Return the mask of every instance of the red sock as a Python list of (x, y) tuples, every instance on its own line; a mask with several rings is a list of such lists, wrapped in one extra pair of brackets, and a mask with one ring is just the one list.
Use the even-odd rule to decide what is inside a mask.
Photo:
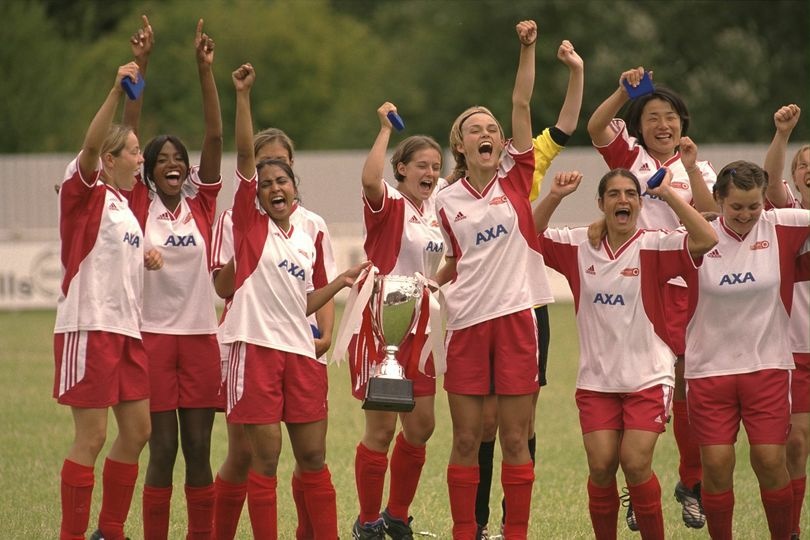
[(800, 521), (805, 493), (806, 487), (806, 476), (803, 477), (792, 479), (791, 484), (793, 495), (792, 531), (798, 535), (800, 532)]
[(187, 504), (188, 527), (187, 540), (211, 540), (213, 531), (213, 511), (215, 495), (215, 489), (213, 483), (206, 486), (185, 486), (185, 493)]
[(647, 481), (638, 485), (628, 485), (629, 492), (642, 540), (664, 540), (664, 527), (661, 500), (661, 489), (657, 477), (654, 473)]
[(84, 540), (86, 531), (88, 526), (94, 482), (94, 468), (82, 465), (66, 459), (61, 470), (61, 501), (62, 513), (60, 529), (60, 540)]
[(685, 486), (690, 489), (694, 488), (695, 484), (701, 481), (702, 475), (702, 468), (700, 458), (700, 451), (699, 446), (691, 434), (691, 430), (689, 424), (687, 402), (686, 400), (677, 400), (673, 402), (673, 430), (680, 457), (679, 466), (679, 475), (681, 483)]
[(475, 536), (477, 528), (475, 517), (475, 502), (479, 476), (479, 466), (465, 466), (449, 464), (447, 470), (447, 479), (451, 513), (453, 521), (453, 538), (466, 540)]
[(315, 539), (333, 540), (338, 537), (337, 513), (336, 504), (336, 494), (328, 467), (326, 465), (319, 471), (311, 472), (301, 471), (301, 481), (304, 487), (304, 495), (307, 511), (312, 521)]
[(792, 485), (789, 482), (785, 487), (773, 490), (766, 490), (760, 489), (761, 499), (764, 507), (769, 528), (772, 538), (779, 539), (788, 539), (792, 533), (793, 495)]
[(247, 483), (232, 483), (222, 479), (218, 474), (215, 481), (214, 522), (214, 531), (216, 540), (233, 540), (235, 537), (241, 513), (247, 493)]
[(426, 446), (414, 446), (407, 442), (402, 431), (397, 436), (390, 463), (390, 475), (389, 497), (387, 507), (390, 515), (407, 523), (409, 515), (409, 508), (414, 498), (425, 461), (426, 451)]
[(148, 485), (144, 485), (142, 500), (142, 510), (144, 538), (148, 540), (166, 540), (168, 537), (168, 532), (170, 516), (170, 509), (172, 493), (172, 486), (161, 488)]
[(99, 527), (105, 540), (124, 540), (124, 526), (130, 507), (138, 472), (138, 463), (131, 464), (119, 462), (106, 458), (103, 472), (103, 487), (102, 504), (99, 519)]
[(702, 491), (701, 495), (710, 537), (714, 540), (732, 540), (732, 531), (733, 513), (735, 500), (733, 489), (718, 493), (713, 493)]
[(355, 469), (356, 485), (360, 507), (359, 520), (361, 524), (374, 521), (379, 519), (386, 471), (388, 467), (388, 458), (386, 453), (378, 452), (368, 449), (361, 441), (356, 448)]
[(250, 469), (248, 476), (247, 489), (248, 509), (254, 538), (272, 540), (277, 540), (277, 501), (276, 496), (277, 478), (262, 475)]
[(304, 493), (304, 486), (302, 480), (293, 473), (291, 482), (292, 494), (297, 514), (297, 527), (295, 536), (297, 540), (312, 538), (314, 535), (311, 519), (307, 511)]
[(601, 487), (594, 484), (589, 477), (587, 484), (587, 489), (589, 501), (589, 511), (596, 540), (615, 540), (617, 537), (617, 522), (620, 503), (615, 478), (609, 486)]
[(527, 538), (533, 483), (535, 479), (534, 468), (534, 462), (531, 461), (520, 465), (513, 465), (502, 462), (501, 479), (506, 506), (509, 510), (505, 517), (504, 538)]

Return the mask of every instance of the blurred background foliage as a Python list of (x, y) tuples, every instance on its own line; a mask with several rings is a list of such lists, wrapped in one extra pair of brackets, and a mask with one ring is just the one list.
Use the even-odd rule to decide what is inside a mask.
[[(282, 0), (82, 0), (18, 0), (0, 3), (5, 31), (0, 60), (4, 80), (0, 88), (0, 108), (4, 129), (0, 130), (0, 153), (73, 152), (80, 146), (87, 124), (110, 88), (117, 67), (130, 59), (129, 37), (139, 26), (141, 13), (148, 15), (157, 37), (149, 67), (141, 132), (145, 138), (167, 131), (182, 137), (191, 148), (198, 148), (202, 137), (201, 103), (192, 42), (197, 19), (205, 18), (205, 29), (216, 41), (215, 72), (221, 100), (227, 149), (233, 149), (234, 97), (229, 73), (243, 62), (250, 61), (258, 71), (252, 99), (256, 127), (279, 126), (290, 134), (300, 149), (367, 149), (377, 132), (376, 108), (385, 100), (395, 102), (412, 133), (428, 133), (445, 146), (452, 119), (470, 104), (485, 104), (507, 123), (518, 52), (514, 23), (528, 17), (538, 21), (537, 76), (532, 111), (535, 128), (554, 123), (567, 85), (567, 69), (555, 59), (556, 47), (562, 39), (570, 39), (586, 63), (586, 86), (580, 126), (571, 144), (589, 144), (585, 127), (589, 115), (616, 86), (621, 71), (640, 65), (653, 70), (655, 80), (679, 91), (687, 101), (692, 118), (691, 136), (699, 143), (770, 141), (773, 131), (772, 113), (782, 104), (798, 103), (810, 117), (810, 1), (806, 0)], [(810, 121), (805, 117), (792, 137), (796, 141), (810, 139)]]

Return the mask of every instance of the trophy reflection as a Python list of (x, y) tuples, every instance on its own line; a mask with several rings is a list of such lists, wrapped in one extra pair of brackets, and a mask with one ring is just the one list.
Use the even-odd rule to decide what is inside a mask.
[(404, 412), (412, 411), (415, 405), (413, 394), (413, 382), (405, 377), (403, 367), (397, 359), (397, 354), (401, 345), (412, 331), (417, 321), (420, 302), (423, 293), (424, 283), (415, 277), (386, 275), (376, 277), (370, 303), (372, 329), (377, 339), (383, 346), (384, 359), (376, 365), (368, 381), (362, 409)]

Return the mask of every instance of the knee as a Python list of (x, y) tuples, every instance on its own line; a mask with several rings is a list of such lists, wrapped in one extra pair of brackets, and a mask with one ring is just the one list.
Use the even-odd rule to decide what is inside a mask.
[(210, 455), (210, 436), (200, 433), (202, 434), (196, 434), (183, 440), (183, 449), (184, 457), (188, 463), (199, 463), (201, 462), (208, 463)]
[(311, 449), (307, 449), (297, 454), (297, 463), (302, 470), (309, 471), (319, 471), (324, 468), (325, 460), (325, 448), (313, 448)]
[(615, 479), (618, 466), (617, 461), (599, 460), (595, 461), (591, 460), (589, 463), (589, 473), (592, 480), (596, 485), (605, 486), (611, 484)]
[(784, 452), (772, 451), (774, 452), (751, 452), (751, 461), (752, 467), (756, 470), (768, 473), (776, 471), (780, 471), (786, 467), (786, 460)]
[(395, 435), (395, 423), (387, 425), (366, 426), (364, 441), (371, 449), (376, 451), (387, 452), (388, 449)]
[(803, 461), (807, 460), (808, 448), (808, 436), (810, 432), (798, 428), (794, 425), (789, 435), (786, 445), (787, 459), (792, 462)]
[(82, 434), (77, 434), (74, 444), (74, 446), (81, 454), (93, 456), (94, 460), (99, 455), (106, 441), (106, 430), (96, 430), (94, 431)]
[(643, 483), (648, 480), (652, 473), (651, 465), (651, 461), (639, 457), (635, 458), (624, 459), (621, 464), (622, 470), (628, 483), (632, 485), (637, 485)]
[(435, 422), (431, 414), (431, 418), (420, 418), (418, 423), (403, 426), (403, 430), (406, 438), (411, 444), (418, 446), (424, 446), (433, 434), (435, 427)]
[(502, 454), (505, 461), (515, 463), (522, 461), (521, 456), (525, 453), (528, 457), (528, 445), (526, 433), (518, 431), (508, 433), (502, 430), (499, 435)]
[(149, 460), (150, 466), (155, 467), (155, 466), (173, 468), (176, 458), (178, 447), (178, 440), (174, 437), (163, 435), (156, 431), (149, 440)]
[(477, 459), (478, 448), (480, 444), (480, 440), (472, 433), (457, 433), (454, 433), (453, 446), (455, 453), (463, 458)]

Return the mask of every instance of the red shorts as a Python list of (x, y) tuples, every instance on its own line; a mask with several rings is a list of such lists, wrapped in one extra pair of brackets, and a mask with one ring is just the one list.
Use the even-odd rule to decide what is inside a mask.
[(793, 357), (796, 368), (792, 373), (791, 380), (791, 413), (806, 413), (810, 412), (810, 353), (793, 353)]
[(526, 310), (502, 316), (459, 330), (448, 330), (446, 338), (447, 352), (447, 370), (444, 376), (444, 387), (447, 392), (465, 395), (487, 395), (491, 393), (502, 395), (524, 395), (539, 391), (537, 327), (533, 309)]
[(103, 331), (79, 331), (54, 334), (55, 373), (53, 395), (60, 404), (86, 408), (105, 408), (123, 402), (150, 398), (150, 386), (147, 357), (141, 340), (121, 334)]
[(215, 408), (219, 403), (218, 395), (221, 377), (219, 348), (215, 334), (182, 335), (157, 334), (142, 332), (143, 344), (148, 356), (151, 387), (150, 412), (161, 412), (175, 410), (179, 408)]
[(599, 430), (616, 430), (621, 431), (630, 429), (663, 433), (671, 411), (672, 387), (667, 385), (656, 385), (651, 387), (630, 393), (616, 393), (577, 389), (575, 393), (581, 428), (583, 434)]
[[(365, 398), (367, 385), (364, 381), (358, 388), (357, 383), (358, 374), (356, 373), (355, 362), (358, 354), (364, 354), (363, 351), (358, 351), (358, 345), (357, 347), (358, 335), (353, 335), (349, 345), (349, 362), (352, 394), (357, 399), (362, 400)], [(413, 380), (413, 391), (414, 397), (434, 396), (436, 392), (436, 379), (417, 370), (417, 374)], [(396, 355), (404, 370), (407, 367), (411, 354), (413, 339), (413, 333), (405, 339)], [(428, 360), (428, 365), (432, 365), (432, 355)], [(384, 355), (380, 350), (379, 357), (381, 360)]]
[(687, 380), (687, 400), (690, 428), (699, 445), (735, 444), (742, 419), (750, 444), (785, 444), (790, 426), (790, 370), (769, 369), (750, 373), (691, 379)]
[(230, 424), (275, 424), (281, 421), (288, 423), (307, 423), (322, 420), (327, 417), (327, 396), (328, 386), (326, 366), (311, 358), (301, 355), (241, 342), (232, 343), (227, 382), (228, 413), (227, 419)]
[(663, 296), (666, 330), (668, 337), (667, 344), (676, 356), (683, 356), (685, 352), (685, 338), (686, 328), (688, 321), (688, 288), (665, 282), (663, 292)]

